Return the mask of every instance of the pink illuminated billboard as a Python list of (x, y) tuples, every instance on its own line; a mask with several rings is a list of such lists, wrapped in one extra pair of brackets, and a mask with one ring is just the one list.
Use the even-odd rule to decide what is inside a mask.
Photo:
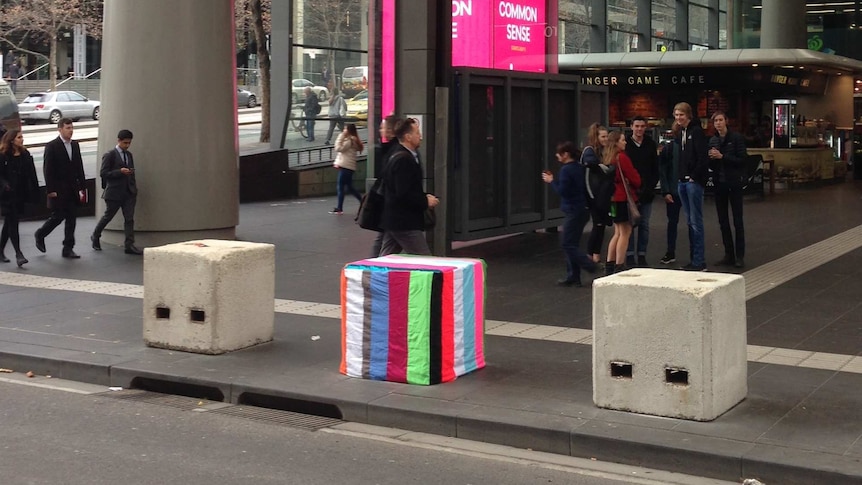
[(536, 72), (545, 72), (546, 68), (546, 0), (452, 0), (452, 65)]

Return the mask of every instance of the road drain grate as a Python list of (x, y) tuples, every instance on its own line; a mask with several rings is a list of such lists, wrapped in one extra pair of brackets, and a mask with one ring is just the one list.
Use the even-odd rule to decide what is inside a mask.
[(210, 411), (208, 412), (262, 421), (306, 429), (314, 431), (344, 423), (338, 419), (318, 416), (294, 412), (243, 405), (237, 405)]
[(126, 389), (119, 391), (111, 391), (97, 394), (97, 395), (117, 399), (160, 405), (185, 410), (193, 410), (210, 403), (210, 401), (184, 396), (166, 394), (136, 389)]

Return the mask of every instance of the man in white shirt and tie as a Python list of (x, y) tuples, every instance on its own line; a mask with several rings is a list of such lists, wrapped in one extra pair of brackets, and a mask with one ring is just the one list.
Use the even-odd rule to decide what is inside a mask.
[(76, 212), (78, 207), (86, 202), (81, 195), (85, 189), (85, 178), (79, 142), (72, 140), (73, 130), (73, 120), (63, 117), (58, 124), (59, 136), (45, 145), (43, 168), (47, 195), (47, 206), (52, 211), (50, 217), (35, 233), (35, 245), (40, 252), (46, 252), (45, 239), (61, 222), (65, 221), (65, 226), (62, 255), (65, 258), (77, 259), (81, 257), (73, 251), (75, 243)]
[(94, 250), (101, 250), (100, 238), (103, 230), (121, 208), (124, 218), (125, 254), (142, 255), (143, 251), (134, 245), (134, 218), (137, 190), (133, 157), (129, 149), (133, 136), (131, 131), (124, 129), (119, 131), (117, 146), (103, 155), (100, 173), (106, 209), (104, 214), (97, 224), (91, 237), (92, 246)]

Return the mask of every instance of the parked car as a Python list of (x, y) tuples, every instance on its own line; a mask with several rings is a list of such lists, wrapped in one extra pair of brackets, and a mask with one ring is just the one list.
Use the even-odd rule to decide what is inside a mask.
[(305, 79), (294, 79), (292, 82), (292, 104), (303, 103), (305, 102), (305, 88), (307, 87), (311, 88), (313, 92), (317, 94), (319, 101), (323, 101), (329, 98), (329, 92), (327, 88), (322, 86), (315, 86), (312, 82)]
[(256, 96), (253, 92), (239, 88), (237, 88), (237, 103), (238, 107), (244, 107), (253, 108), (257, 106), (257, 100)]
[(77, 121), (82, 118), (91, 118), (97, 121), (100, 117), (100, 102), (91, 100), (74, 91), (58, 91), (54, 92), (39, 92), (29, 94), (19, 105), (19, 111), (22, 121), (34, 121), (43, 120), (53, 124), (58, 123), (62, 117), (70, 118)]
[[(20, 128), (20, 121), (16, 99), (10, 87), (4, 80), (0, 79), (0, 122), (6, 130)], [(4, 131), (2, 128), (0, 132)]]
[(356, 119), (357, 124), (364, 124), (367, 122), (368, 114), (368, 90), (363, 90), (355, 96), (347, 101), (347, 112), (346, 116), (350, 119)]

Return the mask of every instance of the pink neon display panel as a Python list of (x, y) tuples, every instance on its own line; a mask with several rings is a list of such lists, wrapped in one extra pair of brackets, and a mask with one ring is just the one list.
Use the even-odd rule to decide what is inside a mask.
[(452, 65), (490, 68), (492, 64), (491, 27), (491, 0), (454, 0), (453, 4), (452, 17)]
[(546, 72), (546, 41), (545, 37), (546, 15), (546, 0), (452, 0), (452, 65), (536, 72)]
[(494, 16), (494, 68), (519, 71), (544, 72), (545, 68), (546, 41), (545, 36), (545, 0), (517, 0), (513, 1), (495, 1)]
[(386, 117), (395, 110), (395, 0), (383, 0), (382, 25), (382, 76), (381, 85), (382, 89), (381, 112), (382, 117)]

